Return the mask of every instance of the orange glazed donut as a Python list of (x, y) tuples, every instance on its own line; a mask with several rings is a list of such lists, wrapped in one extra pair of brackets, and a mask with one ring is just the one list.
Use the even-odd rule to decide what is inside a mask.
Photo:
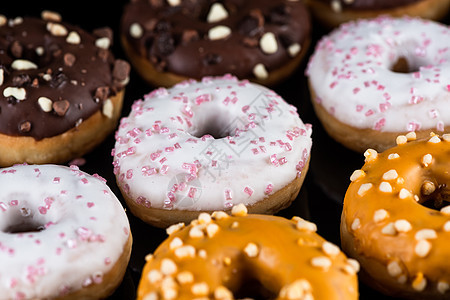
[(157, 248), (153, 255), (147, 256), (147, 260), (138, 289), (138, 299), (152, 300), (157, 299), (234, 299), (249, 297), (249, 290), (257, 291), (258, 296), (265, 299), (358, 299), (357, 277), (356, 273), (360, 265), (355, 261), (346, 257), (339, 248), (316, 234), (316, 225), (297, 217), (288, 220), (280, 217), (261, 215), (248, 215), (244, 205), (238, 205), (233, 208), (231, 217), (223, 212), (216, 212), (211, 215), (203, 213), (187, 227), (182, 223), (170, 227), (166, 230), (170, 236)]
[(446, 133), (442, 136), (434, 135), (424, 140), (415, 140), (415, 133), (397, 137), (397, 146), (379, 154), (375, 151), (370, 149), (365, 152), (366, 162), (362, 169), (354, 172), (351, 177), (351, 183), (345, 196), (341, 225), (342, 248), (347, 254), (360, 262), (363, 270), (363, 277), (370, 284), (387, 294), (415, 299), (449, 299), (450, 295), (450, 220), (449, 190), (450, 176), (450, 135)]

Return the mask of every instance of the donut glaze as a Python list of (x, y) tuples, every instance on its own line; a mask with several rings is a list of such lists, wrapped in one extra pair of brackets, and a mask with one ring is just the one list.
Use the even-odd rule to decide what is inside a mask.
[(405, 297), (409, 299), (448, 299), (450, 295), (450, 250), (448, 242), (450, 238), (450, 209), (448, 193), (450, 160), (450, 135), (439, 136), (435, 135), (424, 140), (415, 140), (414, 132), (397, 138), (397, 146), (381, 153), (371, 150), (365, 152), (366, 161), (361, 170), (356, 170), (351, 177), (352, 181), (345, 195), (341, 226), (342, 248), (349, 256), (358, 260), (361, 264), (367, 283), (390, 295)]
[[(302, 1), (268, 0), (251, 1), (229, 0), (213, 3), (205, 0), (185, 1), (155, 1), (140, 0), (132, 1), (125, 8), (122, 23), (122, 35), (127, 49), (150, 62), (155, 69), (163, 76), (168, 73), (187, 78), (199, 79), (205, 76), (216, 76), (231, 73), (242, 79), (264, 79), (268, 75), (294, 61), (298, 64), (297, 58), (305, 52), (310, 36), (310, 21), (308, 13)], [(151, 79), (160, 86), (158, 77)]]
[(276, 93), (262, 86), (244, 81), (239, 81), (234, 77), (228, 75), (224, 77), (205, 77), (201, 82), (189, 81), (181, 83), (170, 89), (160, 88), (136, 101), (129, 116), (121, 120), (113, 153), (116, 178), (123, 194), (136, 205), (135, 209), (155, 208), (168, 211), (203, 211), (226, 210), (239, 203), (251, 206), (272, 195), (306, 173), (311, 145), (311, 125), (301, 122), (295, 107), (288, 104)]
[[(221, 212), (216, 212), (211, 215), (203, 213), (188, 226), (174, 225), (168, 229), (169, 236), (156, 250), (153, 255), (148, 256), (138, 289), (138, 299), (195, 299), (199, 298), (221, 300), (239, 299), (250, 296), (251, 282), (259, 282), (261, 287), (258, 291), (263, 299), (291, 300), (298, 299), (316, 299), (343, 300), (358, 299), (358, 292), (356, 272), (359, 266), (357, 262), (346, 257), (338, 248), (318, 235), (314, 224), (297, 217), (290, 220), (274, 216), (248, 214), (237, 209), (241, 206), (235, 206), (233, 217)], [(265, 290), (266, 295), (259, 290)]]
[(43, 12), (42, 19), (23, 17), (10, 19), (0, 16), (0, 133), (9, 136), (28, 136), (38, 140), (59, 135), (78, 126), (96, 112), (103, 110), (104, 105), (112, 105), (108, 99), (122, 90), (128, 77), (129, 67), (127, 63), (121, 60), (115, 60), (108, 49), (111, 43), (112, 33), (110, 29), (104, 28), (92, 35), (77, 27), (61, 22), (61, 18), (57, 13)]
[[(3, 299), (51, 299), (75, 295), (72, 299), (97, 299), (102, 295), (107, 296), (120, 283), (126, 268), (131, 248), (131, 234), (127, 218), (118, 200), (105, 183), (99, 176), (91, 176), (79, 170), (75, 166), (70, 168), (53, 165), (18, 165), (0, 170), (1, 195), (0, 200), (0, 281), (0, 294)], [(101, 284), (105, 284), (97, 293), (89, 293), (89, 288), (94, 288)], [(106, 274), (113, 269), (118, 270), (114, 277)], [(79, 293), (83, 289), (88, 289), (87, 294)], [(118, 262), (121, 257), (125, 262)]]
[[(383, 139), (383, 134), (400, 134), (410, 131), (424, 132), (425, 137), (431, 131), (443, 132), (450, 122), (450, 53), (447, 41), (450, 37), (450, 29), (445, 25), (415, 18), (396, 18), (381, 17), (375, 19), (350, 22), (322, 38), (309, 62), (307, 73), (316, 111), (324, 111), (327, 116), (354, 130), (365, 130), (367, 135), (380, 135)], [(362, 141), (356, 148), (360, 149), (372, 147), (376, 147), (374, 143)], [(406, 70), (396, 71), (396, 64), (402, 60), (407, 62)], [(389, 142), (395, 138), (386, 140), (381, 150), (393, 145)], [(339, 132), (344, 140), (352, 137)], [(321, 120), (324, 125), (327, 120), (322, 117)]]

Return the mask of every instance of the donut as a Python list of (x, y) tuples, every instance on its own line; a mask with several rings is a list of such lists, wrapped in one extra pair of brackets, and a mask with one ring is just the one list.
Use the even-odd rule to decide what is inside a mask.
[(313, 16), (323, 25), (328, 28), (336, 27), (340, 24), (359, 19), (368, 19), (375, 18), (382, 15), (388, 15), (392, 17), (399, 17), (408, 16), (434, 20), (440, 20), (444, 18), (448, 12), (450, 7), (450, 0), (398, 0), (394, 1), (386, 0), (306, 0), (307, 5), (310, 9)]
[(450, 99), (450, 53), (447, 41), (450, 36), (450, 28), (441, 24), (416, 18), (397, 18), (381, 17), (375, 19), (352, 22), (345, 24), (320, 40), (310, 60), (306, 71), (310, 88), (311, 97), (315, 112), (328, 134), (346, 147), (361, 153), (370, 148), (381, 151), (393, 146), (396, 137), (411, 131), (415, 132), (420, 139), (426, 137), (432, 132), (443, 132), (450, 129), (450, 108), (447, 103)]
[(62, 163), (81, 156), (88, 152), (105, 139), (116, 127), (121, 111), (124, 87), (128, 79), (130, 67), (124, 60), (115, 60), (108, 49), (112, 41), (112, 31), (107, 28), (99, 29), (90, 34), (77, 27), (62, 22), (60, 14), (50, 11), (42, 11), (41, 18), (27, 17), (7, 18), (0, 14), (0, 166), (8, 166), (22, 162), (39, 164), (50, 163)]
[(360, 262), (362, 269), (362, 277), (369, 284), (389, 295), (414, 299), (448, 299), (450, 295), (450, 250), (448, 242), (450, 238), (450, 208), (448, 194), (450, 159), (450, 134), (434, 135), (425, 139), (416, 140), (414, 132), (397, 137), (398, 145), (381, 153), (372, 149), (366, 150), (364, 166), (352, 174), (351, 181), (345, 196), (341, 222), (341, 238), (343, 251)]
[(137, 0), (125, 5), (121, 26), (121, 39), (124, 50), (133, 66), (144, 80), (156, 87), (162, 86), (167, 87), (191, 78), (199, 80), (205, 76), (220, 76), (230, 72), (241, 79), (249, 79), (264, 85), (274, 85), (292, 74), (302, 60), (309, 46), (311, 26), (308, 12), (302, 1), (267, 0), (249, 1), (201, 1), (159, 0), (155, 1)]
[(264, 215), (248, 215), (244, 205), (237, 205), (232, 210), (233, 216), (220, 212), (215, 212), (211, 215), (203, 213), (187, 227), (182, 223), (173, 225), (167, 229), (169, 236), (154, 252), (146, 257), (146, 261), (138, 288), (138, 299), (205, 299), (230, 300), (248, 296), (253, 291), (260, 297), (255, 299), (358, 299), (357, 272), (360, 266), (356, 261), (347, 258), (337, 246), (325, 240), (316, 233), (316, 225), (297, 216), (290, 220), (280, 217)]
[(311, 144), (311, 125), (302, 122), (294, 106), (288, 104), (271, 89), (228, 75), (221, 77), (205, 77), (200, 81), (191, 80), (180, 83), (169, 89), (159, 88), (135, 102), (129, 115), (121, 119), (112, 153), (114, 170), (118, 185), (131, 212), (146, 222), (162, 228), (180, 222), (188, 222), (197, 217), (200, 212), (212, 212), (216, 210), (230, 210), (234, 204), (244, 203), (252, 213), (274, 213), (286, 207), (296, 198), (308, 169)]
[(53, 165), (17, 165), (12, 167), (0, 169), (0, 183), (2, 191), (0, 198), (0, 266), (0, 292), (2, 299), (102, 299), (112, 293), (122, 280), (130, 257), (132, 238), (126, 214), (118, 200), (105, 183), (104, 179), (96, 175), (91, 176), (79, 170), (76, 166), (68, 167)]

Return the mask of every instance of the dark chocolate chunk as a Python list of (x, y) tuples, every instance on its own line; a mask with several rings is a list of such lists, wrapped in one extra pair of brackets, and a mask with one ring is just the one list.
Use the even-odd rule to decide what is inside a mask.
[(31, 123), (29, 121), (25, 121), (19, 124), (19, 131), (25, 133), (30, 131), (31, 129)]
[(55, 111), (58, 116), (64, 116), (66, 113), (70, 105), (69, 101), (65, 100), (61, 100), (59, 101), (55, 101), (52, 106), (54, 111)]
[(146, 21), (143, 25), (144, 29), (151, 32), (152, 31), (156, 28), (156, 25), (158, 21), (156, 20), (158, 19), (150, 19)]
[(264, 22), (264, 18), (261, 11), (258, 9), (254, 9), (241, 21), (239, 27), (239, 31), (243, 34), (250, 37), (254, 37), (263, 31)]
[(21, 58), (23, 54), (23, 48), (21, 44), (17, 41), (15, 41), (11, 44), (10, 48), (11, 54), (16, 58)]
[(97, 56), (104, 62), (106, 62), (108, 60), (110, 52), (107, 49), (99, 48), (97, 52)]
[(93, 32), (93, 34), (100, 38), (104, 38), (105, 37), (109, 39), (112, 46), (113, 40), (113, 32), (111, 28), (107, 27), (103, 27), (101, 28), (95, 29)]
[(130, 67), (129, 63), (123, 60), (119, 59), (118, 59), (114, 62), (113, 73), (113, 78), (119, 81), (123, 81), (127, 79), (129, 75), (130, 71)]
[(171, 34), (167, 32), (162, 32), (156, 36), (154, 45), (156, 48), (156, 53), (160, 55), (165, 56), (170, 55), (175, 49), (175, 42)]
[(247, 37), (243, 39), (243, 44), (248, 47), (256, 47), (260, 44), (259, 43), (258, 39), (254, 38), (249, 38)]
[(286, 5), (280, 5), (276, 7), (272, 9), (271, 9), (268, 17), (268, 21), (271, 23), (278, 24), (282, 25), (287, 23), (289, 19), (289, 14), (288, 9)]
[(221, 56), (217, 54), (211, 53), (207, 53), (204, 58), (203, 61), (204, 64), (207, 65), (214, 65), (219, 64), (222, 60), (222, 56)]
[(171, 27), (170, 23), (166, 21), (162, 20), (156, 24), (155, 30), (158, 32), (166, 32), (170, 31)]
[(63, 73), (59, 71), (54, 75), (53, 74), (52, 78), (49, 83), (52, 88), (58, 88), (62, 87), (66, 84), (68, 80), (67, 76)]
[(29, 75), (27, 74), (20, 74), (18, 75), (17, 75), (12, 78), (12, 82), (13, 86), (17, 87), (21, 87), (31, 82), (31, 79)]
[(184, 31), (183, 30), (182, 38), (182, 42), (183, 44), (187, 44), (188, 43), (199, 39), (199, 35), (197, 31), (195, 30), (189, 29)]
[(72, 67), (74, 64), (76, 60), (75, 56), (74, 55), (70, 53), (66, 53), (64, 56), (64, 64), (69, 67)]
[(102, 101), (106, 100), (108, 98), (109, 92), (109, 88), (108, 86), (104, 86), (102, 87), (98, 87), (95, 92), (94, 98), (99, 100)]

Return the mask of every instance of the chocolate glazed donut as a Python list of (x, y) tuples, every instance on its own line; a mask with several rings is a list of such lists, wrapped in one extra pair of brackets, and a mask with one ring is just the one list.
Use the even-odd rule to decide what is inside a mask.
[(126, 6), (122, 21), (121, 35), (125, 51), (133, 65), (144, 79), (153, 85), (162, 86), (169, 86), (188, 78), (200, 79), (205, 76), (220, 75), (230, 73), (242, 79), (249, 79), (267, 85), (272, 85), (290, 75), (300, 62), (308, 47), (310, 35), (310, 19), (302, 1), (261, 0), (255, 1), (227, 0), (218, 2), (202, 0), (182, 1), (173, 0), (163, 1), (134, 0)]
[(124, 88), (129, 74), (129, 65), (125, 61), (115, 60), (108, 49), (112, 41), (112, 31), (107, 28), (98, 29), (91, 35), (77, 27), (62, 23), (60, 15), (49, 11), (43, 11), (42, 19), (18, 17), (12, 20), (0, 15), (0, 165), (10, 165), (16, 163), (59, 163), (84, 154), (104, 139), (115, 127), (121, 108)]
[(434, 20), (439, 20), (445, 17), (450, 7), (450, 0), (398, 0), (394, 1), (388, 0), (306, 0), (305, 3), (309, 6), (314, 17), (325, 26), (330, 28), (335, 27), (342, 23), (363, 18), (374, 18), (381, 15), (389, 15), (393, 17), (402, 17), (405, 15)]

